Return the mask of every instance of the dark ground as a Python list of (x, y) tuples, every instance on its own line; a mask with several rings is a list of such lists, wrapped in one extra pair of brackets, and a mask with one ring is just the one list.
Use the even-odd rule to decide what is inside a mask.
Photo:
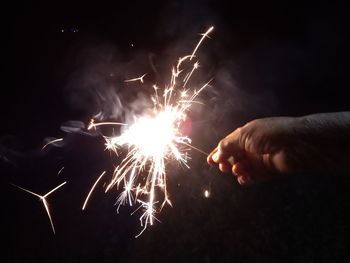
[[(112, 165), (108, 152), (104, 152), (101, 138), (77, 134), (68, 134), (66, 147), (51, 147), (42, 153), (38, 151), (47, 136), (61, 137), (60, 124), (72, 119), (88, 122), (98, 105), (88, 97), (76, 99), (74, 87), (81, 85), (88, 91), (119, 82), (109, 78), (111, 72), (118, 75), (123, 68), (131, 74), (129, 65), (137, 65), (136, 73), (144, 72), (143, 67), (148, 54), (171, 61), (183, 55), (183, 50), (190, 50), (198, 38), (197, 34), (213, 24), (216, 28), (211, 40), (206, 42), (203, 66), (206, 80), (214, 76), (215, 95), (206, 93), (208, 107), (201, 113), (193, 113), (193, 144), (208, 151), (227, 133), (248, 121), (258, 117), (284, 115), (297, 116), (311, 113), (350, 110), (348, 95), (349, 49), (348, 11), (343, 4), (335, 1), (327, 3), (258, 1), (254, 2), (188, 1), (173, 1), (130, 2), (65, 4), (61, 2), (44, 5), (19, 5), (8, 10), (11, 17), (6, 21), (12, 33), (3, 41), (9, 46), (4, 51), (9, 59), (9, 82), (2, 87), (0, 146), (1, 168), (2, 213), (5, 249), (1, 256), (9, 262), (271, 262), (347, 262), (350, 258), (349, 245), (349, 195), (350, 177), (316, 176), (295, 175), (248, 187), (239, 187), (231, 175), (221, 175), (216, 167), (209, 168), (203, 155), (192, 152), (191, 170), (171, 167), (170, 190), (174, 207), (166, 207), (158, 217), (163, 223), (157, 223), (138, 238), (133, 237), (140, 229), (137, 215), (129, 216), (133, 209), (124, 208), (118, 216), (114, 204), (116, 195), (103, 193), (102, 187), (97, 189), (87, 210), (83, 214), (80, 206), (99, 172)], [(43, 194), (65, 180), (67, 184), (49, 198), (57, 233), (53, 235), (43, 207), (34, 197), (10, 185), (14, 183)], [(203, 189), (210, 187), (211, 198), (203, 198)], [(57, 176), (57, 171), (64, 165), (64, 172)], [(83, 80), (89, 77), (93, 80), (86, 84)]]

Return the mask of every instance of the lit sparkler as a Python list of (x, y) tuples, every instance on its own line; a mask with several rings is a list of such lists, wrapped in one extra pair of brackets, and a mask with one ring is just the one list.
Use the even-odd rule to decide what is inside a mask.
[[(188, 168), (188, 149), (192, 148), (206, 154), (208, 154), (191, 145), (191, 139), (182, 134), (181, 127), (186, 119), (186, 114), (194, 103), (201, 103), (196, 100), (199, 94), (208, 86), (210, 81), (204, 84), (198, 89), (187, 88), (191, 77), (199, 66), (199, 61), (194, 62), (189, 69), (183, 64), (192, 62), (200, 45), (213, 29), (212, 26), (204, 33), (191, 54), (180, 58), (173, 68), (169, 85), (164, 88), (160, 96), (158, 85), (153, 85), (154, 94), (151, 98), (154, 106), (152, 112), (136, 118), (135, 122), (129, 125), (121, 123), (114, 123), (108, 122), (96, 123), (92, 119), (88, 129), (103, 125), (125, 125), (125, 130), (118, 136), (109, 137), (104, 136), (107, 149), (118, 154), (123, 147), (128, 149), (126, 156), (115, 169), (111, 180), (106, 188), (106, 192), (115, 187), (119, 189), (121, 185), (123, 190), (118, 197), (116, 203), (118, 212), (121, 205), (133, 205), (138, 202), (139, 206), (136, 210), (143, 209), (143, 213), (139, 219), (143, 228), (139, 236), (149, 225), (153, 225), (155, 220), (159, 221), (155, 215), (167, 204), (172, 205), (167, 190), (167, 182), (166, 163), (173, 159)], [(104, 174), (104, 172), (98, 179), (90, 191), (85, 201), (82, 209), (85, 209), (88, 200), (97, 183)], [(145, 74), (140, 77), (127, 80), (125, 82), (137, 81), (144, 83)], [(159, 205), (158, 199), (160, 193), (164, 201)], [(140, 177), (145, 178), (144, 183), (140, 183)]]

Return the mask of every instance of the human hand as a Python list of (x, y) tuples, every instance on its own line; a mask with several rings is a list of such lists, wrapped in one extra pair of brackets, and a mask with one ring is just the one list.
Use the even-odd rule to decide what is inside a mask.
[(236, 177), (240, 184), (248, 184), (255, 181), (264, 180), (274, 175), (291, 173), (297, 171), (300, 163), (306, 163), (303, 157), (305, 152), (313, 152), (312, 147), (303, 141), (303, 127), (299, 118), (283, 117), (275, 117), (271, 118), (258, 119), (250, 122), (234, 131), (219, 142), (218, 146), (210, 153), (207, 160), (210, 165), (219, 164), (219, 169), (223, 172), (227, 172), (231, 171)]
[(207, 160), (210, 165), (219, 164), (219, 169), (223, 172), (231, 171), (235, 175), (240, 184), (247, 184), (255, 181), (264, 180), (275, 175), (298, 173), (305, 173), (350, 174), (350, 167), (348, 157), (350, 154), (350, 112), (335, 112), (331, 113), (321, 113), (309, 115), (301, 117), (276, 117), (253, 120), (242, 127), (237, 129), (220, 141), (218, 145), (209, 155)]

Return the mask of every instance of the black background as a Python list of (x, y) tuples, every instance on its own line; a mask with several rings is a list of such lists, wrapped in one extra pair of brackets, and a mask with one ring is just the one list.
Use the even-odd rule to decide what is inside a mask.
[[(175, 52), (190, 49), (198, 39), (197, 33), (203, 32), (211, 25), (215, 25), (215, 31), (205, 45), (208, 74), (205, 79), (215, 76), (213, 86), (217, 88), (216, 99), (209, 102), (215, 105), (210, 122), (194, 122), (194, 143), (207, 151), (230, 131), (254, 118), (281, 115), (298, 116), (311, 113), (349, 110), (348, 88), (349, 50), (348, 10), (342, 2), (230, 1), (124, 1), (84, 3), (51, 2), (46, 4), (21, 4), (3, 9), (9, 16), (4, 23), (11, 33), (3, 31), (5, 47), (3, 52), (8, 61), (2, 86), (1, 121), (1, 179), (5, 251), (2, 256), (12, 262), (165, 262), (344, 262), (349, 259), (349, 179), (345, 177), (301, 176), (281, 178), (249, 187), (240, 187), (230, 175), (221, 175), (215, 167), (209, 168), (203, 155), (194, 153), (190, 170), (170, 167), (174, 174), (169, 183), (174, 207), (166, 207), (158, 217), (162, 222), (150, 227), (140, 238), (134, 238), (140, 229), (138, 215), (129, 216), (134, 209), (124, 208), (117, 214), (114, 205), (116, 194), (104, 194), (101, 187), (96, 191), (87, 211), (82, 213), (81, 204), (98, 174), (112, 163), (101, 138), (74, 134), (69, 135), (67, 146), (40, 152), (45, 136), (61, 137), (63, 133), (59, 129), (61, 124), (72, 119), (88, 122), (94, 112), (86, 107), (73, 107), (67, 87), (81, 66), (94, 62), (95, 57), (84, 60), (85, 49), (103, 53), (95, 58), (97, 62), (103, 61), (106, 47), (117, 51), (110, 64), (136, 64), (149, 53), (170, 60), (184, 54)], [(66, 180), (68, 184), (48, 198), (57, 232), (54, 236), (43, 207), (34, 197), (12, 186), (11, 182), (43, 194)], [(212, 191), (209, 199), (203, 197), (203, 191), (208, 188)], [(193, 117), (206, 119), (208, 112)], [(230, 79), (222, 77), (222, 72), (229, 72)], [(63, 173), (57, 176), (57, 171), (63, 166)], [(224, 80), (233, 79), (232, 85)], [(185, 46), (176, 49), (183, 42)]]

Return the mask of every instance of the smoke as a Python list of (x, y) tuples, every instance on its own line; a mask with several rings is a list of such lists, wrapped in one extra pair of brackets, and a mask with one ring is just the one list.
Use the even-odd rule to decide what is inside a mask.
[[(146, 114), (154, 107), (151, 98), (154, 92), (152, 87), (155, 83), (161, 90), (170, 82), (172, 66), (176, 64), (179, 57), (191, 54), (201, 35), (212, 25), (216, 28), (202, 44), (193, 60), (199, 62), (199, 69), (195, 72), (188, 85), (192, 89), (198, 89), (210, 80), (209, 86), (198, 97), (200, 104), (194, 104), (188, 114), (191, 122), (193, 145), (207, 152), (216, 145), (219, 140), (238, 127), (255, 118), (276, 114), (280, 105), (275, 93), (283, 78), (292, 78), (294, 72), (287, 71), (281, 75), (281, 69), (273, 63), (291, 57), (296, 58), (296, 62), (292, 60), (294, 66), (300, 56), (292, 47), (266, 44), (245, 47), (236, 31), (222, 20), (212, 8), (212, 1), (199, 2), (178, 1), (164, 6), (156, 27), (140, 33), (144, 38), (135, 38), (137, 42), (126, 39), (122, 36), (113, 41), (96, 37), (82, 38), (71, 47), (61, 70), (66, 72), (64, 95), (68, 107), (77, 119), (68, 121), (62, 124), (56, 138), (48, 137), (43, 142), (43, 146), (58, 137), (64, 140), (47, 145), (43, 154), (50, 152), (54, 148), (68, 148), (76, 136), (101, 137), (101, 128), (87, 130), (88, 123), (92, 118), (99, 122), (110, 121), (132, 123), (136, 117)], [(200, 160), (200, 164), (194, 166), (206, 174), (202, 155), (192, 154), (194, 161)], [(125, 82), (125, 80), (139, 77), (145, 74), (144, 81)], [(115, 135), (122, 132), (123, 127), (116, 127), (111, 130)], [(267, 64), (261, 63), (270, 60)]]
[[(213, 24), (215, 28), (210, 37), (204, 41), (197, 54), (200, 65), (190, 84), (195, 87), (212, 79), (210, 86), (201, 94), (200, 98), (204, 105), (194, 105), (190, 113), (195, 129), (200, 130), (201, 137), (205, 135), (208, 145), (212, 145), (229, 132), (253, 119), (279, 114), (284, 105), (279, 100), (286, 82), (292, 83), (294, 78), (304, 70), (305, 52), (292, 45), (274, 40), (255, 32), (255, 28), (248, 24), (249, 17), (243, 14), (233, 23), (226, 17), (221, 17), (220, 5), (213, 1), (166, 1), (157, 13), (157, 24), (151, 28), (140, 24), (139, 29), (127, 34), (126, 38), (138, 33), (134, 40), (125, 39), (123, 35), (114, 40), (81, 41), (69, 55), (69, 75), (65, 89), (68, 105), (74, 110), (84, 112), (84, 119), (94, 118), (100, 121), (107, 120), (122, 122), (129, 122), (152, 106), (150, 96), (153, 92), (152, 85), (156, 84), (162, 88), (169, 82), (172, 67), (179, 57), (189, 54), (204, 31)], [(124, 80), (140, 76), (146, 73), (145, 83), (126, 83)], [(249, 12), (248, 8), (242, 11)]]
[[(213, 24), (215, 28), (210, 37), (204, 41), (194, 59), (199, 61), (199, 67), (188, 85), (192, 88), (197, 89), (211, 79), (210, 86), (203, 91), (199, 99), (202, 104), (194, 104), (189, 115), (192, 122), (192, 136), (197, 146), (208, 151), (224, 136), (229, 132), (256, 117), (268, 115), (275, 110), (277, 104), (273, 90), (267, 88), (263, 90), (256, 89), (258, 82), (246, 83), (245, 79), (255, 79), (256, 73), (246, 77), (247, 72), (251, 72), (247, 66), (244, 55), (237, 53), (231, 45), (235, 36), (234, 32), (220, 17), (212, 7), (214, 1), (186, 1), (182, 0), (165, 4), (159, 13), (158, 22), (155, 27), (139, 33), (145, 38), (135, 38), (138, 42), (127, 39), (123, 35), (114, 40), (91, 36), (79, 39), (66, 54), (66, 58), (61, 69), (65, 73), (64, 98), (69, 109), (77, 119), (68, 121), (61, 125), (62, 134), (58, 134), (56, 138), (64, 137), (63, 141), (50, 145), (44, 150), (49, 152), (52, 147), (61, 147), (66, 145), (69, 140), (65, 137), (74, 134), (93, 136), (98, 136), (99, 132), (87, 131), (86, 127), (91, 118), (97, 121), (112, 121), (128, 123), (132, 123), (135, 117), (140, 116), (153, 107), (150, 96), (153, 92), (152, 85), (156, 84), (161, 88), (165, 87), (170, 81), (172, 67), (177, 61), (179, 57), (190, 54), (203, 32)], [(140, 76), (146, 73), (144, 83), (136, 82), (125, 82), (125, 80)], [(42, 144), (44, 145), (55, 138), (47, 137)], [(249, 48), (242, 54), (249, 54)], [(139, 32), (146, 28), (141, 25)]]
[(65, 89), (66, 93), (67, 103), (72, 110), (84, 112), (101, 120), (107, 118), (113, 118), (118, 119), (122, 114), (123, 105), (116, 93), (121, 80), (120, 72), (123, 72), (121, 65), (118, 63), (119, 55), (115, 48), (110, 45), (100, 45), (91, 47), (86, 46), (79, 50), (78, 52), (70, 63), (70, 75)]
[[(157, 27), (151, 30), (145, 42), (153, 37), (153, 43), (157, 43), (154, 48), (144, 47), (142, 42), (136, 43), (125, 48), (112, 41), (97, 39), (82, 39), (72, 47), (61, 70), (67, 73), (64, 95), (68, 108), (82, 118), (62, 124), (61, 129), (66, 135), (74, 133), (88, 135), (93, 134), (86, 131), (86, 123), (92, 118), (98, 121), (113, 121), (129, 123), (153, 106), (150, 96), (153, 92), (152, 85), (156, 84), (162, 88), (169, 83), (171, 75), (171, 68), (177, 61), (179, 57), (190, 54), (203, 32), (211, 25), (216, 26), (210, 38), (204, 41), (197, 54), (200, 67), (193, 77), (189, 85), (196, 89), (210, 80), (210, 86), (201, 95), (199, 99), (205, 105), (194, 105), (190, 113), (193, 124), (193, 131), (207, 148), (228, 132), (256, 116), (262, 116), (270, 110), (272, 105), (276, 105), (273, 92), (266, 90), (262, 92), (253, 92), (240, 84), (239, 80), (242, 66), (237, 57), (231, 50), (226, 38), (231, 34), (230, 30), (220, 19), (211, 8), (211, 1), (202, 1), (198, 9), (199, 2), (178, 1), (164, 6)], [(126, 79), (138, 77), (146, 73), (145, 83), (133, 82), (125, 82)], [(54, 138), (48, 138), (42, 143), (44, 144)], [(61, 146), (65, 144), (59, 143), (50, 146)], [(128, 39), (122, 42), (127, 43)]]

